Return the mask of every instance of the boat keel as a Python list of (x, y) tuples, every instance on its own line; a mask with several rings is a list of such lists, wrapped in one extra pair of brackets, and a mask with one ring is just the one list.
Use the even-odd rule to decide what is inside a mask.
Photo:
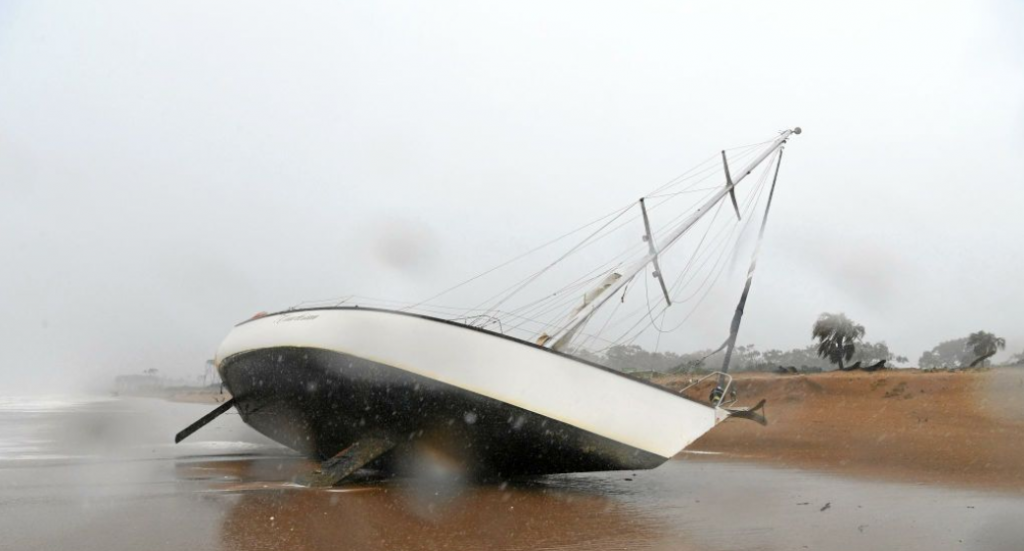
[(349, 476), (393, 449), (396, 445), (392, 439), (384, 435), (366, 437), (354, 443), (323, 463), (318, 471), (299, 477), (297, 482), (303, 485), (313, 487), (329, 487), (336, 486)]

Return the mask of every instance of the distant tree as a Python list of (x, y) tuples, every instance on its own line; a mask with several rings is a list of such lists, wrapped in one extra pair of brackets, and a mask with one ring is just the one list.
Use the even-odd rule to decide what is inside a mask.
[(787, 351), (783, 351), (775, 349), (766, 351), (763, 355), (764, 362), (770, 370), (780, 366), (788, 367), (788, 366), (808, 368), (823, 368), (828, 367), (829, 362), (818, 356), (816, 346), (812, 344), (804, 348), (797, 348)]
[(715, 350), (709, 349), (704, 349), (678, 355), (678, 363), (670, 368), (669, 372), (678, 373), (704, 373), (710, 371), (718, 370), (719, 366), (715, 357)]
[(158, 373), (158, 369), (154, 368), (149, 368), (143, 371), (143, 373), (147, 375), (154, 376)]
[(1009, 366), (1024, 366), (1024, 352), (1022, 352), (1012, 356), (1006, 361), (1004, 365)]
[(614, 369), (626, 372), (643, 371), (650, 371), (665, 372), (683, 363), (683, 359), (677, 354), (670, 352), (650, 352), (638, 345), (616, 345), (611, 347), (604, 352), (604, 359), (600, 363)]
[(864, 342), (857, 345), (852, 361), (860, 361), (866, 365), (881, 360), (897, 363), (909, 363), (908, 358), (896, 354), (891, 351), (886, 343), (883, 341), (876, 343)]
[[(572, 353), (582, 359), (624, 372), (643, 372), (704, 373), (720, 369), (723, 356), (722, 350), (705, 349), (679, 354), (672, 352), (651, 352), (638, 344), (612, 346), (600, 352), (593, 352), (582, 348)], [(786, 351), (771, 349), (762, 353), (754, 344), (737, 345), (734, 351), (729, 371), (775, 371), (779, 366), (799, 368), (804, 372), (814, 372), (829, 367), (830, 362), (819, 355), (818, 346), (813, 344), (803, 348), (796, 348)], [(861, 341), (856, 337), (856, 348), (852, 361), (874, 362), (882, 359), (899, 363), (907, 363), (907, 358), (893, 354), (885, 342), (873, 343)], [(851, 357), (843, 361), (851, 361)]]
[(640, 365), (646, 363), (646, 357), (649, 353), (638, 345), (614, 345), (604, 352), (605, 359), (604, 364), (615, 369), (622, 371), (635, 371), (646, 369)]
[(605, 357), (600, 354), (581, 348), (581, 349), (574, 351), (573, 355), (583, 360), (599, 364), (604, 365), (606, 360)]
[(998, 337), (992, 333), (983, 331), (979, 331), (969, 335), (965, 347), (973, 351), (975, 358), (969, 365), (971, 367), (978, 365), (986, 365), (989, 358), (997, 353), (1001, 349), (1005, 349), (1006, 343), (1005, 339)]
[(741, 371), (758, 371), (763, 370), (764, 366), (763, 354), (755, 348), (754, 344), (736, 346), (731, 361), (730, 369)]
[(941, 342), (930, 350), (923, 353), (918, 362), (919, 367), (928, 369), (947, 368), (956, 368), (968, 365), (973, 357), (968, 350), (967, 345), (968, 338), (961, 338)]
[(817, 352), (820, 357), (826, 358), (841, 369), (844, 367), (844, 362), (852, 358), (856, 349), (856, 343), (861, 341), (866, 332), (864, 326), (856, 323), (849, 319), (846, 315), (841, 313), (837, 314), (823, 313), (815, 323), (812, 329), (812, 337), (818, 340)]

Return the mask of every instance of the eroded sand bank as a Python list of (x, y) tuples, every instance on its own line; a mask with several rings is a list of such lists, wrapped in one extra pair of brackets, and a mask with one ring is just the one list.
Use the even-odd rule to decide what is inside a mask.
[[(915, 370), (888, 370), (872, 373), (838, 372), (804, 375), (740, 374), (735, 377), (741, 404), (752, 404), (762, 397), (767, 400), (768, 427), (736, 419), (728, 421), (692, 445), (689, 451), (718, 452), (725, 458), (762, 461), (777, 465), (818, 469), (931, 484), (976, 486), (1018, 492), (1024, 491), (1024, 369), (1007, 368), (979, 371), (953, 372), (923, 372)], [(688, 382), (684, 376), (656, 380), (671, 388), (682, 388)], [(704, 398), (711, 386), (705, 385), (693, 390)]]

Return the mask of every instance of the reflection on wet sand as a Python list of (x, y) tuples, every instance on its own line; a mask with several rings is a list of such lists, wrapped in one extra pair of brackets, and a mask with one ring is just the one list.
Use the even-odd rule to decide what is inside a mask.
[(646, 548), (650, 539), (658, 539), (656, 525), (632, 518), (623, 506), (591, 495), (568, 495), (535, 489), (514, 489), (474, 488), (437, 502), (424, 499), (404, 488), (370, 488), (342, 493), (303, 491), (244, 493), (225, 518), (221, 536), (224, 549), (247, 550), (267, 546), (301, 550), (338, 549), (528, 549), (549, 548), (582, 549)]
[(0, 409), (0, 550), (15, 549), (256, 551), (270, 549), (565, 549), (744, 550), (779, 551), (796, 549), (845, 550), (1019, 551), (1024, 540), (1024, 498), (1019, 493), (879, 482), (797, 469), (780, 469), (702, 456), (673, 460), (652, 471), (595, 473), (542, 477), (513, 484), (466, 484), (438, 461), (418, 471), (426, 476), (405, 476), (390, 480), (363, 478), (337, 490), (305, 489), (289, 481), (316, 466), (254, 433), (235, 416), (221, 419), (196, 440), (176, 446), (170, 440), (176, 430), (198, 417), (207, 408), (150, 400), (106, 400), (101, 402), (27, 403)]
[[(279, 548), (300, 550), (353, 549), (593, 549), (648, 548), (666, 538), (657, 519), (638, 516), (627, 501), (617, 499), (602, 484), (569, 479), (555, 481), (486, 485), (439, 484), (428, 482), (367, 480), (341, 489), (321, 490), (285, 487), (292, 476), (308, 466), (303, 460), (261, 459), (189, 463), (178, 468), (179, 477), (206, 478), (213, 489), (237, 494), (237, 499), (224, 516), (221, 531), (222, 548), (239, 551), (266, 548)], [(685, 549), (681, 542), (675, 542), (674, 549)]]

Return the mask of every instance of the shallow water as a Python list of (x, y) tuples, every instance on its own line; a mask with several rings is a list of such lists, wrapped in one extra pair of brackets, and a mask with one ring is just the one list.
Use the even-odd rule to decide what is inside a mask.
[(1024, 496), (858, 480), (749, 464), (716, 462), (714, 456), (672, 461), (654, 471), (552, 476), (511, 483), (461, 485), (434, 464), (418, 480), (362, 481), (339, 490), (312, 490), (291, 486), (290, 479), (311, 464), (249, 430), (236, 415), (225, 415), (179, 446), (172, 444), (174, 433), (213, 407), (142, 399), (49, 399), (0, 399), (0, 549), (162, 550), (361, 549), (659, 549), (738, 550), (845, 549), (1016, 550), (1024, 548)]

